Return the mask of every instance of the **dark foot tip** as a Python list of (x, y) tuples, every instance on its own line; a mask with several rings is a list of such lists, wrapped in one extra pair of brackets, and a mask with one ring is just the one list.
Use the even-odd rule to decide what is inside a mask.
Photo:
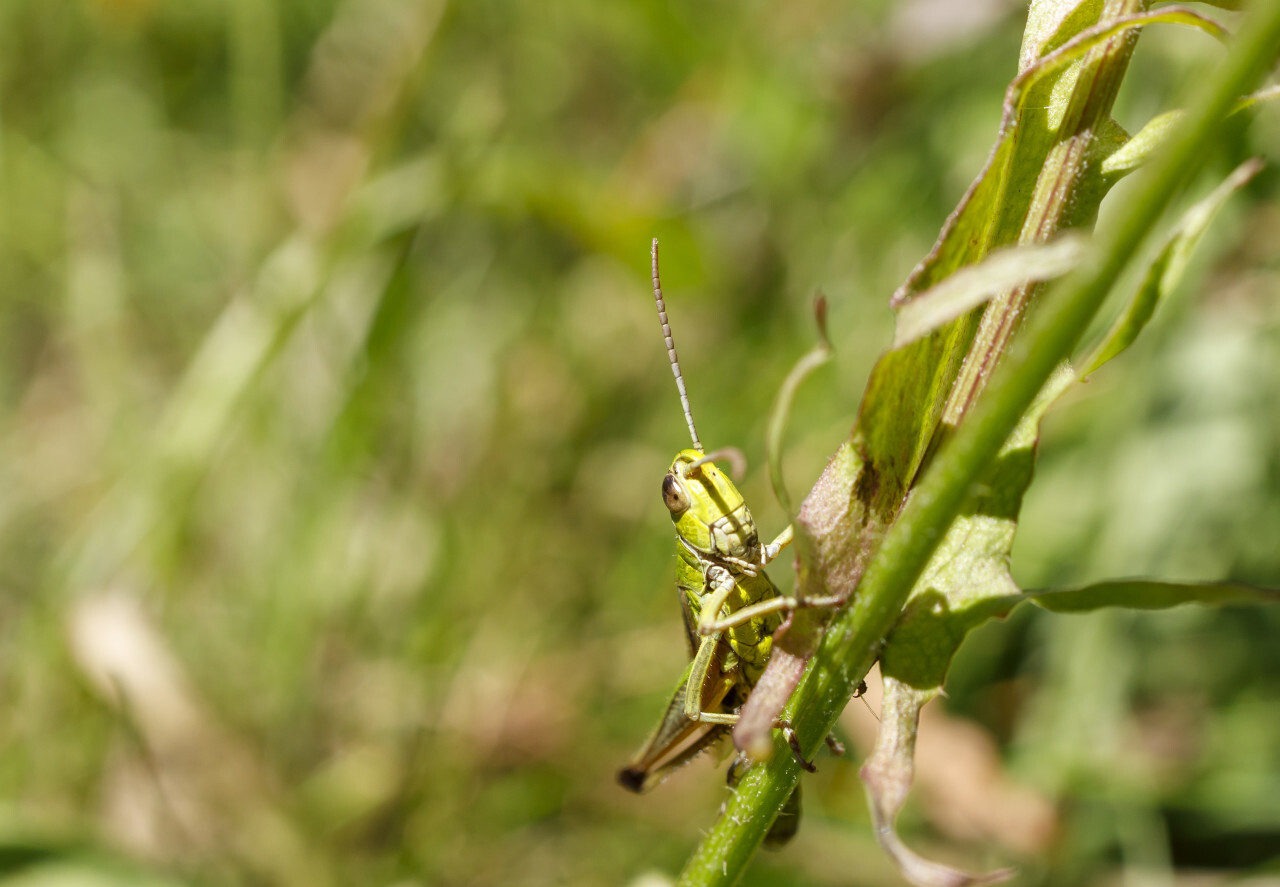
[(617, 782), (624, 788), (635, 793), (641, 793), (644, 785), (645, 778), (645, 774), (642, 770), (635, 768), (625, 768), (617, 772)]

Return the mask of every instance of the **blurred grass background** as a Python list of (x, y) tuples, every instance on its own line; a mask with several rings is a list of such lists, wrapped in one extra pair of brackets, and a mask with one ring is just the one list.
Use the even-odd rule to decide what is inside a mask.
[[(0, 6), (0, 571), (0, 882), (16, 884), (620, 884), (649, 871), (674, 872), (716, 810), (724, 776), (701, 763), (641, 799), (620, 791), (612, 777), (654, 723), (685, 657), (672, 583), (672, 538), (658, 483), (685, 434), (647, 288), (648, 238), (661, 237), (669, 308), (703, 441), (742, 446), (754, 467), (742, 488), (767, 535), (783, 523), (761, 468), (764, 414), (786, 369), (811, 344), (814, 291), (828, 294), (838, 359), (801, 392), (786, 456), (793, 493), (803, 492), (851, 425), (867, 370), (890, 337), (889, 293), (921, 256), (986, 155), (1015, 63), (1025, 8), (1012, 2), (512, 3), (495, 0), (8, 0)], [(1269, 611), (1184, 609), (1167, 613), (1052, 617), (1024, 611), (971, 637), (952, 673), (943, 762), (981, 753), (990, 778), (960, 787), (975, 809), (1011, 810), (976, 829), (924, 774), (907, 833), (921, 848), (973, 864), (1014, 859), (1029, 883), (1111, 883), (1134, 876), (1208, 883), (1280, 871), (1280, 616)], [(1134, 348), (1051, 416), (1013, 565), (1028, 588), (1128, 574), (1280, 584), (1280, 216), (1275, 172), (1266, 172), (1216, 225), (1189, 285)], [(869, 836), (854, 754), (806, 782), (806, 821), (794, 845), (757, 863), (751, 884), (896, 884)], [(1133, 132), (1221, 51), (1200, 34), (1146, 32), (1117, 113)], [(1274, 157), (1280, 125), (1266, 109), (1250, 131), (1236, 130), (1218, 169), (1254, 152)]]

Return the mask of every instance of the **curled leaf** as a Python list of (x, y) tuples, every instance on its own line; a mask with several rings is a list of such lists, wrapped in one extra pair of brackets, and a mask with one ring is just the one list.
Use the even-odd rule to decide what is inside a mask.
[(819, 342), (796, 363), (781, 385), (769, 415), (766, 436), (766, 456), (770, 480), (777, 500), (787, 514), (789, 519), (794, 517), (791, 500), (785, 485), (782, 469), (782, 444), (793, 401), (800, 385), (812, 372), (829, 361), (833, 352), (826, 328), (827, 307), (826, 296), (819, 294), (813, 307), (819, 335)]
[(1142, 282), (1126, 308), (1090, 356), (1082, 362), (1081, 378), (1087, 376), (1130, 346), (1152, 316), (1160, 300), (1173, 290), (1183, 277), (1192, 252), (1211, 222), (1230, 196), (1242, 187), (1260, 171), (1263, 165), (1259, 158), (1252, 158), (1239, 166), (1210, 194), (1186, 211), (1146, 270)]
[(909, 791), (914, 775), (914, 752), (921, 708), (939, 692), (937, 688), (917, 689), (892, 677), (884, 676), (885, 690), (880, 729), (874, 751), (859, 772), (867, 793), (876, 839), (907, 881), (919, 887), (970, 887), (1001, 882), (1017, 873), (1014, 868), (1004, 868), (981, 874), (974, 874), (921, 857), (906, 846), (894, 828), (894, 823)]
[(899, 348), (927, 335), (948, 322), (963, 315), (1001, 292), (1027, 283), (1051, 280), (1072, 270), (1085, 255), (1087, 238), (1077, 234), (1066, 234), (1048, 243), (1024, 244), (995, 251), (979, 263), (962, 268), (941, 282), (902, 305), (898, 312), (893, 348)]

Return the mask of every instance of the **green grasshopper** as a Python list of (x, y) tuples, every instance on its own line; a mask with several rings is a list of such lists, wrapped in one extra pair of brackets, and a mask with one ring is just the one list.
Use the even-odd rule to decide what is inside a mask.
[[(628, 766), (618, 773), (618, 781), (630, 791), (645, 792), (658, 784), (675, 770), (727, 736), (738, 719), (737, 713), (763, 672), (771, 651), (773, 634), (783, 620), (782, 611), (794, 607), (796, 602), (782, 595), (763, 569), (793, 540), (790, 526), (768, 545), (761, 544), (752, 516), (736, 486), (714, 463), (722, 458), (739, 474), (746, 461), (736, 448), (723, 448), (706, 454), (696, 431), (665, 308), (658, 273), (658, 241), (652, 245), (652, 282), (662, 331), (693, 446), (678, 453), (662, 481), (662, 496), (676, 529), (677, 583), (691, 658), (658, 725)], [(765, 844), (779, 847), (795, 833), (799, 814), (799, 786), (783, 806)], [(729, 784), (736, 784), (746, 763), (736, 761), (729, 771)], [(805, 769), (813, 768), (800, 756), (793, 732), (782, 726)]]

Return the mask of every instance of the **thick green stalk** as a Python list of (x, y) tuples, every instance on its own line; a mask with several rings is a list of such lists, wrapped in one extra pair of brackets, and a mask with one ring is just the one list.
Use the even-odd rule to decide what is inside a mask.
[[(1225, 60), (1208, 79), (1177, 134), (1120, 208), (1108, 240), (1099, 244), (1093, 261), (1072, 276), (1040, 306), (993, 375), (991, 382), (951, 441), (945, 445), (871, 561), (854, 604), (835, 618), (789, 708), (804, 750), (814, 750), (835, 721), (873, 660), (912, 588), (959, 509), (974, 479), (996, 454), (1055, 367), (1069, 355), (1102, 302), (1182, 185), (1197, 172), (1217, 134), (1217, 126), (1239, 96), (1248, 92), (1272, 62), (1280, 45), (1280, 0), (1256, 0)], [(730, 885), (737, 881), (798, 776), (798, 765), (783, 745), (770, 761), (751, 770), (681, 874), (679, 885)]]

